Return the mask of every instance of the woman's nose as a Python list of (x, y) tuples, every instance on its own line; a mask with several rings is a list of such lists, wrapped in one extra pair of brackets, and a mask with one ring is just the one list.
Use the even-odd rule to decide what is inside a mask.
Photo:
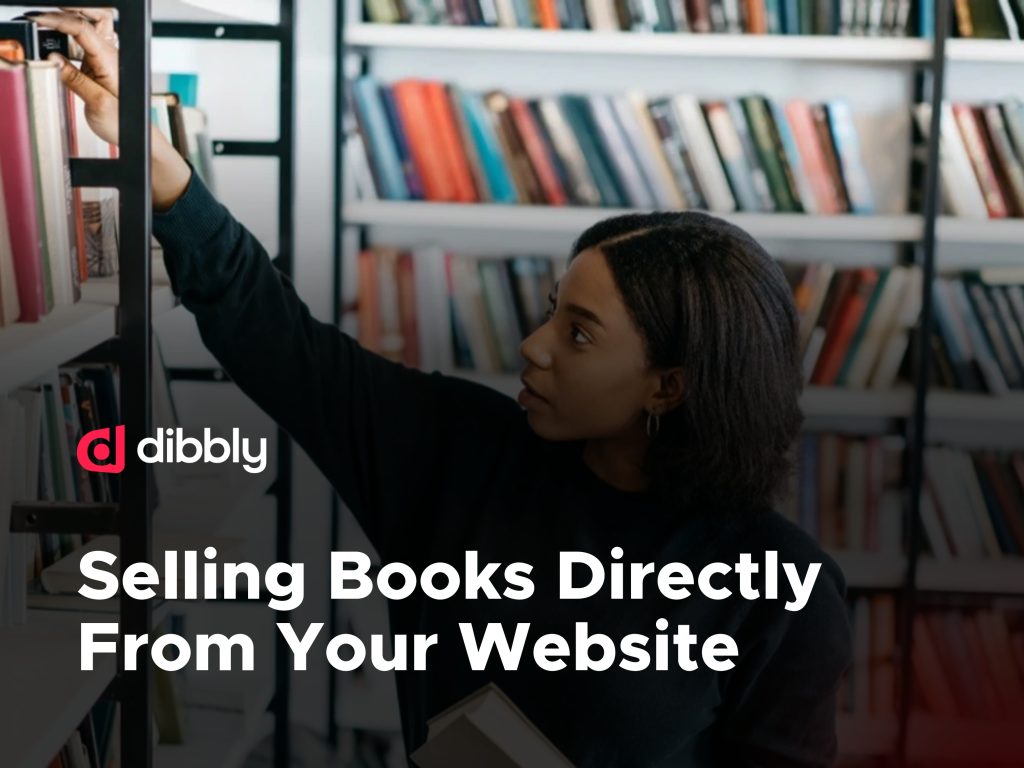
[(550, 367), (553, 359), (549, 349), (548, 339), (549, 335), (549, 324), (544, 324), (523, 340), (520, 349), (520, 355), (531, 365), (538, 368), (545, 369)]

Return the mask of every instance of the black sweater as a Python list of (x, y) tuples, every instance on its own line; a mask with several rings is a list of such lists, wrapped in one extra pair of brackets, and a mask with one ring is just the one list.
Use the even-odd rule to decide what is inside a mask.
[[(439, 634), (425, 671), (396, 673), (405, 740), (409, 752), (425, 740), (427, 719), (491, 680), (501, 687), (577, 766), (825, 766), (834, 759), (836, 692), (851, 651), (842, 573), (809, 536), (769, 509), (726, 515), (711, 510), (660, 512), (646, 494), (619, 491), (604, 483), (583, 464), (579, 444), (546, 442), (531, 431), (519, 406), (507, 396), (458, 378), (412, 370), (367, 351), (332, 325), (316, 321), (260, 245), (194, 176), (187, 192), (168, 213), (154, 216), (154, 233), (163, 246), (173, 288), (196, 318), (205, 344), (242, 389), (298, 442), (338, 491), (385, 562), (400, 561), (419, 569), (442, 560), (461, 568), (467, 550), (478, 550), (481, 562), (533, 563), (534, 596), (527, 600), (433, 600), (421, 594), (389, 604), (392, 632)], [(734, 588), (734, 598), (711, 602), (695, 590), (686, 600), (670, 601), (651, 588), (644, 600), (610, 600), (607, 589), (591, 600), (559, 601), (556, 561), (560, 550), (585, 550), (609, 564), (614, 546), (623, 547), (625, 562), (684, 562), (696, 572), (706, 562), (734, 563), (739, 552), (750, 552), (758, 562), (766, 550), (778, 550), (780, 562), (824, 563), (807, 606), (797, 613), (783, 610), (783, 601), (743, 601)], [(700, 662), (700, 643), (714, 633), (732, 634), (741, 652), (733, 671), (657, 671), (574, 671), (546, 672), (534, 666), (531, 645), (542, 633), (557, 632), (573, 642), (575, 621), (617, 640), (630, 633), (655, 635), (658, 618), (689, 626), (699, 639), (692, 656)], [(519, 671), (503, 671), (495, 655), (486, 673), (470, 670), (457, 624), (469, 621), (480, 631), (487, 622), (503, 622), (510, 638), (517, 622), (531, 622), (530, 637)]]

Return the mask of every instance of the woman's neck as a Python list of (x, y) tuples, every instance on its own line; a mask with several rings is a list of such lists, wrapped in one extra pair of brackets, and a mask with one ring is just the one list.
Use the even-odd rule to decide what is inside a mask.
[(642, 492), (647, 490), (650, 484), (650, 479), (643, 468), (648, 440), (643, 434), (625, 438), (594, 440), (587, 441), (583, 451), (583, 461), (590, 470), (605, 483), (619, 490), (630, 492)]

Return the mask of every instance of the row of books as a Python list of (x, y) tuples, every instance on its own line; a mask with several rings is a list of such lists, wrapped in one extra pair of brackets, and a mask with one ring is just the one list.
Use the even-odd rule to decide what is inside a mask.
[(984, 271), (959, 278), (938, 277), (931, 285), (937, 333), (933, 341), (936, 381), (938, 385), (962, 390), (991, 393), (997, 395), (1024, 389), (1024, 284), (996, 284), (986, 281)]
[(859, 597), (848, 604), (853, 643), (852, 663), (842, 681), (837, 698), (839, 712), (843, 714), (881, 718), (894, 716), (897, 712), (898, 681), (897, 634), (898, 628), (896, 598), (889, 594)]
[(1024, 27), (1024, 3), (1019, 0), (956, 0), (953, 4), (957, 33), (961, 38), (1021, 40), (1021, 32)]
[(648, 3), (631, 0), (437, 0), (365, 0), (365, 17), (376, 23), (403, 23), (441, 25), (610, 31), (740, 34), (904, 36), (910, 32), (912, 0), (658, 0)]
[[(15, 391), (0, 401), (0, 431), (4, 435), (2, 477), (5, 492), (0, 500), (0, 522), (9, 530), (7, 514), (11, 503), (17, 501), (49, 501), (108, 503), (118, 499), (116, 475), (86, 472), (76, 460), (77, 445), (83, 435), (101, 426), (117, 423), (118, 399), (116, 373), (111, 367), (92, 366), (57, 370), (36, 384)], [(24, 592), (26, 583), (37, 585), (43, 570), (81, 547), (88, 538), (81, 535), (44, 533), (34, 536), (20, 535), (11, 537), (8, 547), (0, 548), (0, 614), (7, 617), (6, 623), (18, 623), (24, 615)]]
[(898, 435), (859, 437), (828, 433), (808, 433), (801, 436), (797, 456), (797, 469), (791, 481), (792, 487), (780, 507), (780, 512), (800, 525), (826, 548), (833, 551), (868, 552), (896, 556), (902, 555), (904, 520), (902, 497), (904, 440)]
[(806, 383), (821, 386), (887, 389), (895, 384), (910, 344), (911, 331), (917, 322), (922, 298), (922, 275), (919, 267), (870, 268), (840, 269), (825, 261), (806, 264), (784, 263), (784, 270), (792, 288), (799, 317), (799, 340)]
[[(980, 105), (960, 103), (944, 104), (940, 118), (940, 167), (944, 210), (953, 215), (976, 219), (1018, 217), (1024, 216), (1024, 102), (1014, 99), (1000, 103), (992, 102)], [(923, 133), (927, 136), (931, 111), (929, 105), (917, 105), (915, 115)]]
[(439, 82), (411, 78), (384, 85), (368, 74), (352, 82), (351, 95), (361, 140), (348, 151), (359, 197), (374, 199), (676, 209), (701, 208), (717, 212), (743, 211), (870, 214), (874, 211), (873, 190), (861, 155), (858, 135), (849, 106), (840, 99), (817, 105), (798, 99), (782, 104), (754, 95), (732, 99), (700, 101), (690, 94), (650, 98), (637, 92), (524, 98), (497, 91), (482, 93)]
[(47, 768), (120, 768), (121, 763), (120, 730), (120, 703), (100, 700), (96, 703), (84, 720), (70, 736), (65, 744), (49, 763)]
[(943, 718), (1011, 722), (1024, 716), (1024, 617), (1019, 610), (1003, 610), (998, 606), (984, 609), (967, 611), (951, 610), (929, 610), (915, 615), (913, 622), (914, 637), (912, 659), (916, 710)]
[(921, 505), (921, 519), (927, 546), (937, 559), (963, 558), (968, 559), (1019, 557), (1024, 555), (1024, 454), (989, 451), (968, 452), (947, 447), (935, 446), (926, 449), (924, 458), (926, 483)]

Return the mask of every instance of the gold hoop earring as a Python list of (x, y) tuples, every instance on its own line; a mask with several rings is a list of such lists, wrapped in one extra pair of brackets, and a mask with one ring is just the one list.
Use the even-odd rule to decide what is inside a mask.
[[(647, 436), (652, 438), (656, 436), (660, 430), (660, 415), (652, 412), (648, 412), (646, 424), (646, 430)], [(653, 422), (653, 430), (652, 427), (652, 420)]]

